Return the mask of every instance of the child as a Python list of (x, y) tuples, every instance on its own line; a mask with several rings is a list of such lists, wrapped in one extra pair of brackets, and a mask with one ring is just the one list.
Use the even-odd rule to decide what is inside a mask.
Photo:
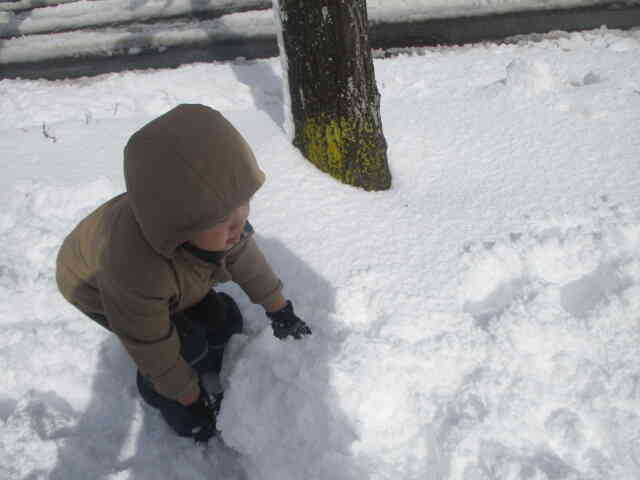
[(219, 112), (203, 105), (180, 105), (144, 126), (131, 137), (124, 151), (124, 170), (127, 192), (108, 201), (79, 223), (64, 241), (57, 258), (57, 284), (63, 296), (81, 311), (117, 336), (137, 365), (137, 386), (144, 401), (159, 410), (166, 421), (179, 434), (205, 443), (216, 431), (216, 416), (220, 407), (221, 395), (211, 397), (205, 390), (200, 378), (203, 373), (220, 371), (224, 347), (232, 334), (242, 331), (242, 316), (233, 298), (211, 288), (218, 283), (233, 280), (242, 288), (253, 302), (262, 305), (271, 321), (274, 335), (281, 339), (291, 336), (298, 339), (311, 333), (309, 327), (294, 314), (292, 304), (283, 297), (281, 282), (271, 269), (252, 236), (253, 229), (247, 221), (250, 200), (265, 179), (250, 148), (241, 135)]

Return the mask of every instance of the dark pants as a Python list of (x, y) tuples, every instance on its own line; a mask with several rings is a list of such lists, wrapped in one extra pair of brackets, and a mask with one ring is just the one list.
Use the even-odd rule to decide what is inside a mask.
[[(224, 350), (231, 336), (242, 331), (243, 325), (242, 315), (235, 301), (228, 295), (211, 291), (202, 301), (186, 310), (173, 315), (171, 319), (181, 339), (181, 356), (200, 374), (212, 372), (219, 373), (221, 368)], [(178, 402), (163, 396), (155, 391), (151, 381), (137, 371), (137, 386), (141, 396), (146, 403), (159, 410), (165, 420), (179, 435), (189, 436), (200, 420), (193, 417), (185, 407)], [(104, 315), (88, 313), (89, 317), (108, 328), (108, 320)]]

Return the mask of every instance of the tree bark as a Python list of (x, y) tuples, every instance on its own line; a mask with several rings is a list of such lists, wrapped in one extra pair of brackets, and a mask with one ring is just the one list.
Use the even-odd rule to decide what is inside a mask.
[(391, 187), (391, 178), (387, 158), (387, 145), (383, 133), (380, 112), (380, 96), (376, 84), (368, 33), (368, 20), (365, 0), (278, 0), (277, 10), (282, 26), (282, 42), (286, 58), (291, 114), (295, 131), (293, 143), (310, 162), (342, 182), (369, 190), (385, 190)]

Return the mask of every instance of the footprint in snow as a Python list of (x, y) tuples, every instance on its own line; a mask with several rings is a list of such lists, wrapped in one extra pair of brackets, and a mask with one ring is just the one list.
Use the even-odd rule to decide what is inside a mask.
[(566, 312), (577, 318), (587, 317), (601, 305), (605, 304), (613, 298), (625, 296), (625, 291), (640, 284), (640, 224), (617, 221), (612, 226), (609, 219), (597, 218), (593, 225), (553, 226), (538, 228), (526, 233), (513, 233), (504, 238), (495, 241), (465, 245), (462, 259), (464, 264), (460, 289), (460, 298), (463, 310), (474, 318), (480, 328), (487, 329), (494, 320), (516, 305), (526, 307), (542, 293), (548, 293), (545, 301), (553, 301)]
[(492, 319), (500, 317), (517, 299), (524, 299), (528, 283), (525, 266), (522, 256), (515, 246), (520, 237), (515, 233), (506, 241), (500, 240), (465, 246), (465, 259), (468, 264), (468, 269), (465, 274), (461, 289), (463, 304), (463, 310), (475, 319), (477, 326), (487, 330)]
[(580, 80), (575, 80), (570, 82), (571, 85), (578, 88), (597, 84), (603, 81), (600, 75), (599, 75), (594, 72), (590, 71), (584, 75)]
[(631, 278), (627, 277), (623, 272), (622, 264), (616, 260), (599, 266), (594, 271), (579, 278), (567, 284), (561, 288), (560, 300), (563, 309), (576, 317), (585, 317), (601, 303), (605, 302), (610, 295), (617, 295), (633, 285)]

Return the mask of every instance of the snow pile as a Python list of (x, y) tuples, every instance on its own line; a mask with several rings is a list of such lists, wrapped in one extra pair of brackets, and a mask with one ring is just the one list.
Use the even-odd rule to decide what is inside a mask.
[(74, 31), (48, 35), (44, 34), (10, 38), (4, 41), (0, 50), (0, 63), (29, 62), (73, 56), (94, 55), (111, 55), (124, 52), (131, 54), (139, 54), (142, 48), (148, 49), (152, 48), (163, 49), (185, 45), (207, 44), (224, 41), (271, 36), (275, 35), (272, 15), (270, 11), (257, 11), (244, 13), (227, 15), (213, 20), (208, 20), (197, 23), (188, 22), (151, 24), (138, 26), (130, 30), (122, 29), (111, 29), (92, 31)]
[(100, 0), (99, 2), (93, 1), (77, 1), (46, 8), (38, 8), (22, 13), (18, 13), (9, 24), (0, 29), (0, 36), (14, 36), (101, 26), (120, 23), (144, 22), (150, 19), (158, 20), (168, 18), (206, 12), (224, 14), (232, 10), (233, 4), (237, 3), (236, 9), (249, 9), (263, 7), (265, 2), (257, 0), (244, 0), (240, 2), (234, 2), (227, 0), (206, 0), (198, 2), (183, 0), (168, 2), (157, 0)]
[[(553, 34), (541, 42), (431, 49), (375, 62), (394, 184), (391, 191), (372, 194), (341, 185), (312, 168), (291, 146), (284, 132), (279, 60), (188, 66), (171, 71), (136, 72), (63, 82), (1, 80), (0, 150), (3, 155), (0, 273), (0, 469), (1, 478), (224, 478), (230, 480), (342, 479), (555, 480), (634, 480), (640, 477), (640, 351), (640, 175), (638, 168), (640, 109), (640, 67), (637, 34), (603, 30), (575, 34)], [(220, 417), (222, 438), (203, 449), (173, 435), (153, 410), (139, 403), (132, 364), (117, 341), (65, 303), (55, 291), (53, 268), (57, 247), (73, 225), (97, 204), (122, 190), (122, 148), (129, 135), (145, 122), (179, 103), (195, 101), (218, 107), (248, 139), (269, 179), (251, 205), (257, 240), (286, 285), (286, 293), (315, 333), (302, 341), (276, 341), (263, 313), (234, 286), (223, 286), (238, 299), (248, 328), (229, 345), (221, 381), (227, 390)]]
[(613, 5), (637, 5), (636, 0), (623, 0), (622, 2), (614, 0), (548, 0), (544, 1), (534, 0), (395, 0), (391, 2), (383, 0), (368, 0), (367, 3), (370, 14), (370, 18), (374, 21), (412, 20), (414, 21), (438, 18), (446, 18), (509, 13), (514, 12), (533, 10), (544, 10)]
[(60, 5), (66, 3), (76, 2), (79, 0), (17, 0), (13, 1), (8, 1), (0, 2), (0, 11), (17, 11), (27, 9), (37, 8), (44, 7)]
[[(197, 13), (226, 14), (234, 10), (268, 9), (271, 5), (270, 0), (206, 0), (195, 2), (188, 0), (175, 0), (171, 2), (156, 0), (135, 0), (65, 1), (59, 0), (57, 5), (39, 2), (37, 7), (48, 6), (16, 14), (6, 25), (0, 25), (0, 36), (6, 37), (102, 26), (120, 23), (144, 22), (151, 18), (157, 20)], [(392, 22), (507, 13), (517, 11), (573, 8), (577, 7), (611, 5), (634, 5), (638, 3), (634, 0), (549, 0), (543, 2), (532, 0), (396, 0), (392, 2), (380, 0), (368, 0), (367, 5), (370, 18), (373, 22)], [(28, 7), (27, 0), (21, 2), (8, 4), (11, 9)]]

